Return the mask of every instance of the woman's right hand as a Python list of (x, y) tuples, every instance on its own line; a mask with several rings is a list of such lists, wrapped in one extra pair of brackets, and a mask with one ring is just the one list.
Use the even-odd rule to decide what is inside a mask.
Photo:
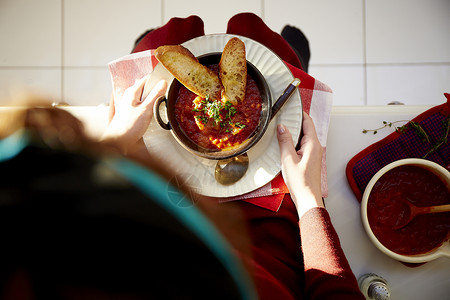
[(303, 115), (303, 136), (300, 142), (300, 150), (296, 151), (293, 142), (291, 134), (284, 125), (279, 124), (277, 128), (277, 135), (280, 148), (282, 173), (285, 182), (290, 192), (300, 217), (308, 210), (314, 207), (324, 207), (322, 198), (321, 187), (321, 176), (323, 149), (319, 141), (316, 133), (314, 124), (310, 116), (304, 112)]

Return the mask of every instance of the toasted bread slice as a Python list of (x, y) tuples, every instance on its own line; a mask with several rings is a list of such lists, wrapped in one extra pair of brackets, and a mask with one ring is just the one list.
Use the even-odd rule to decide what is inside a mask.
[(220, 77), (224, 89), (222, 92), (222, 100), (229, 101), (234, 104), (237, 103), (245, 98), (247, 78), (247, 67), (245, 45), (239, 38), (232, 38), (227, 43), (224, 48), (219, 65)]
[(179, 80), (184, 86), (196, 94), (204, 98), (208, 97), (213, 100), (219, 100), (221, 95), (222, 86), (219, 78), (217, 74), (201, 64), (199, 62), (195, 56), (187, 49), (180, 45), (169, 45), (167, 46), (161, 46), (156, 49), (155, 56), (175, 78)]

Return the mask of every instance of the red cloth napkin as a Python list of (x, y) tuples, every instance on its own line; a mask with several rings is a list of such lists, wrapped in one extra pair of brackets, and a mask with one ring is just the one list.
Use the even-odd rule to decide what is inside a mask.
[[(227, 33), (245, 36), (255, 40), (268, 47), (283, 59), (295, 77), (302, 81), (299, 87), (303, 108), (313, 119), (319, 139), (325, 150), (332, 103), (332, 91), (328, 86), (302, 71), (300, 62), (295, 53), (286, 41), (277, 33), (268, 28), (259, 17), (251, 13), (243, 13), (232, 17), (228, 23)], [(110, 63), (109, 66), (114, 94), (118, 96), (136, 80), (151, 72), (158, 62), (154, 59), (153, 50), (162, 45), (181, 44), (193, 38), (204, 35), (203, 21), (198, 16), (191, 16), (187, 18), (173, 18), (165, 25), (148, 33), (133, 50), (133, 54), (123, 57)], [(238, 200), (243, 200), (258, 206), (274, 211), (278, 211), (285, 194), (289, 192), (280, 173), (273, 181), (252, 192), (235, 197), (217, 199), (222, 202)], [(326, 172), (326, 150), (324, 152), (322, 167), (322, 197), (328, 197), (328, 190)], [(129, 77), (122, 83), (121, 77)], [(147, 73), (143, 73), (143, 68), (147, 68)], [(142, 76), (138, 77), (135, 73)]]

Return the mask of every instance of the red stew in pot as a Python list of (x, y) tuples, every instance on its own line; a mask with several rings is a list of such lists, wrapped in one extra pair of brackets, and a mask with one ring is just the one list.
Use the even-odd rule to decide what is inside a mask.
[(447, 187), (436, 175), (425, 169), (417, 166), (406, 165), (394, 168), (382, 176), (374, 186), (369, 197), (367, 210), (369, 223), (374, 234), (381, 243), (393, 252), (404, 255), (414, 255), (427, 253), (437, 248), (450, 237), (450, 212), (418, 215), (409, 224), (402, 228), (396, 229), (396, 221), (405, 212), (405, 208), (397, 195), (417, 206), (429, 206), (446, 204), (450, 203), (450, 193)]
[[(250, 75), (247, 75), (247, 83), (245, 99), (234, 106), (229, 102), (224, 103), (219, 100), (213, 101), (209, 99), (201, 98), (183, 86), (180, 87), (175, 107), (175, 111), (176, 119), (185, 134), (196, 144), (204, 148), (213, 150), (224, 149), (238, 146), (250, 137), (257, 127), (260, 121), (262, 105), (262, 99), (257, 84)], [(213, 65), (208, 68), (218, 72), (218, 65)]]

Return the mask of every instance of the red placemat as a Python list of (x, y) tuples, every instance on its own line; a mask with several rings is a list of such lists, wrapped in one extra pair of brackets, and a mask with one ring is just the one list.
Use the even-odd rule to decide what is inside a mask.
[[(402, 133), (396, 131), (378, 142), (371, 145), (354, 156), (348, 163), (346, 169), (346, 174), (348, 182), (358, 201), (362, 201), (362, 196), (367, 185), (376, 172), (388, 164), (399, 159), (410, 158), (422, 158), (430, 149), (430, 144), (426, 143), (417, 135), (413, 129), (409, 129)], [(432, 144), (439, 140), (444, 133), (443, 121), (450, 115), (450, 94), (444, 93), (447, 102), (429, 109), (411, 120), (420, 124), (430, 138)], [(424, 158), (434, 162), (446, 168), (450, 163), (450, 140), (435, 151)]]

